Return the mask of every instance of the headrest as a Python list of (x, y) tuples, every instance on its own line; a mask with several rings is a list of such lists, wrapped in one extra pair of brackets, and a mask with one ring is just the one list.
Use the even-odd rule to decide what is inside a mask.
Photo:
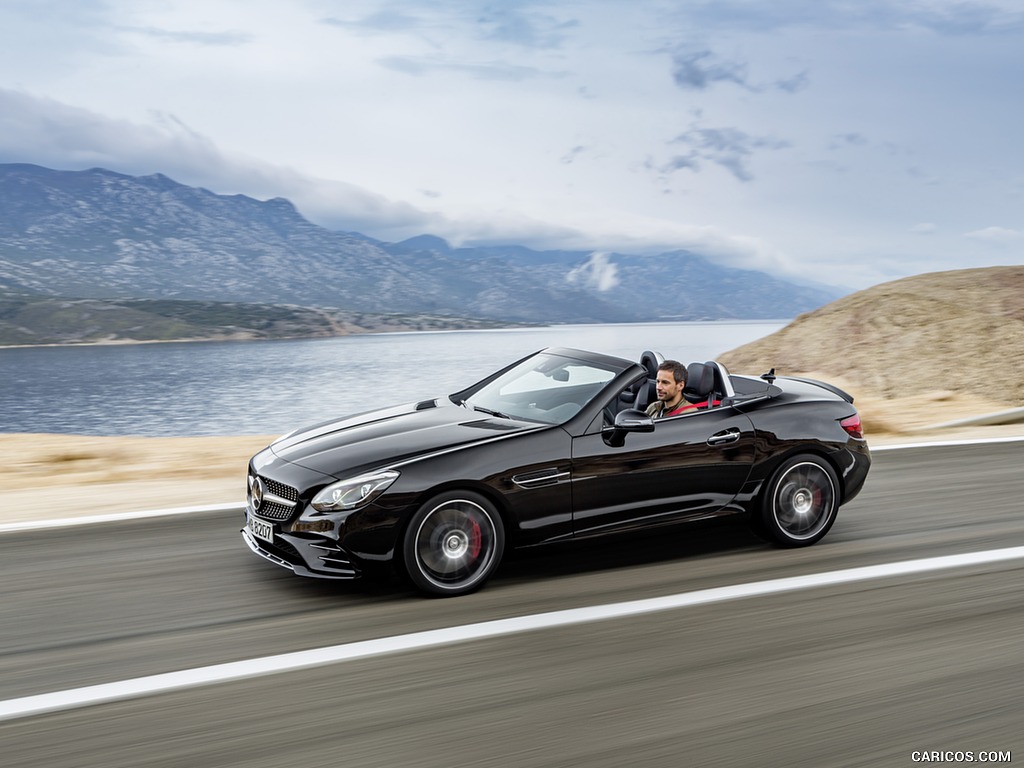
[(686, 400), (692, 403), (702, 402), (708, 399), (714, 388), (714, 368), (704, 363), (691, 363), (687, 368), (687, 382), (682, 393)]
[(728, 372), (723, 364), (714, 360), (705, 362), (706, 366), (712, 370), (715, 379), (713, 387), (715, 394), (719, 397), (729, 397), (735, 394)]
[(660, 353), (647, 350), (643, 352), (640, 359), (640, 363), (647, 371), (649, 379), (656, 379), (658, 374), (658, 367), (664, 360)]

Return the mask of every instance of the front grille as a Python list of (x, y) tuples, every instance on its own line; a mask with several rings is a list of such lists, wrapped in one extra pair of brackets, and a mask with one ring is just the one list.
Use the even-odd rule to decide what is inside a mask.
[[(299, 497), (297, 489), (266, 477), (259, 476), (267, 492), (258, 510), (253, 509), (254, 515), (267, 520), (282, 521), (289, 519), (295, 513)], [(249, 506), (252, 510), (252, 490), (256, 479), (256, 475), (250, 474), (248, 478)], [(270, 495), (276, 496), (289, 503), (283, 503), (271, 500)]]
[(271, 502), (264, 501), (259, 510), (253, 511), (257, 516), (265, 519), (279, 521), (287, 520), (295, 512), (295, 508)]
[(297, 502), (299, 497), (297, 490), (291, 487), (265, 477), (262, 477), (269, 491), (274, 494), (293, 502)]

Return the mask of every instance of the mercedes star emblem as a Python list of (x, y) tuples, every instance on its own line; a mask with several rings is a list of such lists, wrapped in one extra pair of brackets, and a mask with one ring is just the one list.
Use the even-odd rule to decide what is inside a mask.
[(251, 501), (253, 510), (258, 511), (262, 504), (265, 491), (265, 485), (262, 478), (257, 477), (252, 487), (251, 494)]

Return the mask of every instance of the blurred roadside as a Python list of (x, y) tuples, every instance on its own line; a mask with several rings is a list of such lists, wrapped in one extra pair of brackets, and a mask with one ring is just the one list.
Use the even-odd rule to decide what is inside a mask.
[(4, 523), (154, 509), (207, 505), (244, 501), (248, 458), (272, 441), (276, 436), (195, 437), (183, 438), (105, 437), (47, 434), (0, 434), (0, 523)]
[[(246, 468), (249, 457), (272, 441), (275, 435), (183, 438), (103, 437), (45, 434), (0, 434), (0, 523), (5, 523), (167, 508), (224, 504), (244, 501)], [(857, 398), (869, 445), (877, 448), (885, 445), (954, 440), (1024, 437), (1024, 423), (946, 427), (934, 426), (1004, 411), (1006, 407), (982, 402), (961, 394), (936, 392), (899, 400)]]

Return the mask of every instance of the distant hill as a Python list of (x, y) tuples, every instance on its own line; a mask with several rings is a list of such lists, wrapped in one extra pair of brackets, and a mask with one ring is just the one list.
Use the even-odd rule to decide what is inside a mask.
[(842, 291), (796, 285), (762, 273), (720, 267), (694, 253), (680, 251), (653, 257), (566, 251), (535, 251), (519, 246), (452, 249), (444, 240), (427, 235), (390, 245), (358, 233), (329, 231), (304, 219), (286, 199), (260, 201), (241, 195), (221, 195), (177, 183), (163, 175), (134, 177), (99, 169), (68, 173), (25, 164), (0, 165), (0, 288), (16, 294), (95, 299), (159, 299), (332, 308), (349, 311), (480, 318), (508, 322), (623, 322), (666, 319), (773, 319), (797, 316), (835, 299)]
[(110, 300), (47, 298), (0, 295), (0, 346), (51, 344), (189, 340), (233, 340), (331, 337), (359, 333), (489, 328), (498, 325), (498, 321), (419, 315), (384, 314), (291, 306), (167, 300)]
[[(854, 392), (880, 398), (903, 398), (945, 390), (979, 402), (1024, 406), (1024, 265), (925, 274), (879, 285), (846, 297), (800, 317), (776, 333), (725, 354), (718, 358), (732, 371), (760, 374), (774, 366), (779, 374), (797, 375), (812, 372), (840, 380)], [(935, 400), (931, 421), (942, 421), (943, 402)]]

